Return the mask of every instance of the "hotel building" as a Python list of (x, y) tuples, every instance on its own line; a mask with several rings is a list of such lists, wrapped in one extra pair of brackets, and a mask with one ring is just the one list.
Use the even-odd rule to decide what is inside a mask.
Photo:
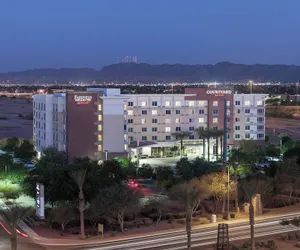
[[(126, 156), (137, 148), (142, 155), (149, 155), (179, 145), (179, 141), (171, 134), (187, 131), (191, 134), (184, 140), (184, 149), (186, 154), (202, 156), (203, 149), (202, 140), (197, 133), (197, 129), (207, 129), (224, 130), (224, 116), (226, 111), (227, 141), (227, 147), (238, 146), (242, 140), (251, 140), (263, 143), (265, 136), (265, 111), (264, 94), (234, 94), (231, 89), (196, 88), (185, 89), (185, 94), (136, 94), (128, 95), (120, 94), (120, 89), (102, 89), (98, 88), (80, 92), (69, 92), (50, 95), (34, 95), (34, 139), (37, 151), (41, 152), (43, 148), (54, 147), (59, 150), (66, 151), (70, 159), (87, 156), (92, 159), (101, 160), (114, 157), (119, 155)], [(215, 160), (216, 150), (216, 138), (212, 138), (210, 142), (211, 160)], [(222, 147), (218, 146), (218, 154), (221, 154)]]

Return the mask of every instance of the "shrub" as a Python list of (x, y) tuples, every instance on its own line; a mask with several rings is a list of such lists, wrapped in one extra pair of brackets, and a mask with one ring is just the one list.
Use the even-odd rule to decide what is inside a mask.
[(210, 223), (209, 218), (208, 220), (205, 216), (204, 218), (200, 218), (199, 221), (200, 224), (209, 224)]
[(147, 218), (145, 219), (142, 220), (142, 221), (145, 226), (150, 226), (150, 225), (152, 221), (151, 219)]
[(156, 214), (149, 214), (148, 218), (149, 217), (152, 221), (157, 221), (158, 217), (158, 215)]
[(186, 220), (184, 219), (178, 219), (176, 222), (180, 224), (185, 225), (186, 224)]
[(222, 217), (223, 219), (228, 220), (229, 218), (228, 219), (228, 214), (226, 213), (224, 213)]
[(174, 217), (172, 213), (166, 213), (165, 216), (166, 220), (168, 220), (172, 218), (173, 220), (174, 218)]
[(298, 248), (300, 248), (300, 242), (297, 242), (295, 246)]
[(178, 213), (174, 214), (175, 219), (181, 219), (186, 217), (186, 216), (185, 212), (180, 212), (182, 213)]
[(230, 216), (230, 218), (235, 219), (236, 218), (236, 214), (235, 213), (231, 213)]

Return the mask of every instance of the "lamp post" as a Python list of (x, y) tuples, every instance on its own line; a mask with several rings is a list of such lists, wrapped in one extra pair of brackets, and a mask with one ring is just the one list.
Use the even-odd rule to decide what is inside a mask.
[(105, 159), (107, 162), (108, 158), (108, 152), (109, 151), (105, 150)]

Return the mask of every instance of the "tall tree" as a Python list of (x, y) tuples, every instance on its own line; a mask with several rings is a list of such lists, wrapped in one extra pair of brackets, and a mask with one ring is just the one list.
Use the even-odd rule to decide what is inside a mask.
[[(220, 129), (213, 131), (213, 136), (215, 137), (216, 143), (216, 161), (220, 160), (219, 159), (219, 142), (221, 138), (221, 145), (222, 143), (222, 139), (224, 135), (224, 131), (222, 130), (218, 130)], [(221, 147), (222, 149), (222, 144)]]
[(183, 152), (183, 142), (184, 138), (185, 138), (191, 135), (191, 132), (183, 131), (180, 132), (172, 133), (172, 135), (176, 140), (180, 140), (180, 158), (182, 158)]
[(204, 127), (200, 127), (196, 129), (197, 135), (198, 133), (199, 138), (202, 138), (202, 148), (203, 146), (202, 150), (203, 148), (202, 158), (206, 159), (205, 158), (205, 152), (206, 144), (206, 140), (208, 133), (207, 134), (207, 129), (202, 128)]
[(17, 233), (16, 229), (18, 228), (20, 222), (26, 217), (32, 214), (33, 212), (31, 208), (19, 206), (16, 203), (5, 208), (0, 209), (0, 214), (3, 219), (4, 219), (6, 227), (8, 228), (11, 234), (10, 233), (11, 246), (11, 250), (17, 250)]
[(180, 178), (180, 179), (184, 181), (188, 181), (192, 179), (193, 179), (194, 175), (194, 170), (193, 166), (190, 161), (189, 162), (187, 158), (181, 158), (176, 164), (175, 170), (176, 168), (176, 173)]
[(29, 140), (26, 140), (26, 139), (21, 142), (20, 146), (17, 147), (15, 151), (15, 157), (18, 158), (28, 161), (31, 161), (33, 157), (37, 156), (36, 155), (36, 151), (35, 151), (33, 143)]
[(201, 191), (197, 188), (197, 184), (198, 180), (193, 180), (193, 181), (181, 183), (182, 184), (178, 184), (171, 189), (169, 195), (170, 198), (179, 202), (180, 203), (185, 205), (186, 219), (187, 244), (187, 250), (191, 250), (191, 224), (192, 216), (194, 212), (199, 206), (201, 199)]
[(5, 146), (4, 144), (3, 150), (8, 153), (15, 153), (15, 152), (19, 146), (20, 142), (20, 140), (16, 137), (11, 137), (13, 138), (8, 138), (6, 141)]
[(83, 186), (85, 181), (87, 169), (85, 168), (83, 169), (76, 170), (71, 172), (70, 175), (76, 184), (79, 190), (78, 199), (79, 197), (79, 207), (80, 217), (80, 221), (81, 237), (84, 238), (85, 238), (84, 219), (84, 214), (85, 204), (84, 197)]
[(139, 198), (141, 198), (141, 195), (138, 190), (131, 188), (126, 185), (122, 184), (117, 184), (106, 188), (101, 189), (96, 199), (93, 200), (91, 204), (92, 209), (97, 213), (103, 215), (103, 214), (110, 218), (112, 217), (116, 217), (120, 226), (121, 232), (124, 232), (124, 213), (130, 210), (132, 212), (138, 209), (139, 202)]
[(205, 129), (201, 128), (197, 128), (199, 129), (196, 129), (198, 135), (202, 138), (203, 142), (203, 156), (205, 159), (205, 140), (207, 140), (207, 160), (210, 161), (210, 140), (215, 134), (215, 130), (207, 128)]

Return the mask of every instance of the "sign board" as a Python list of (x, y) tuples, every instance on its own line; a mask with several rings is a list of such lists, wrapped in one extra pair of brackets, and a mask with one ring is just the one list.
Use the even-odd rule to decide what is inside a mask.
[(89, 104), (92, 100), (92, 96), (88, 96), (74, 95), (74, 100), (76, 103), (77, 104)]
[(104, 229), (103, 231), (103, 224), (100, 224), (99, 222), (98, 227), (98, 233), (101, 233), (102, 235), (103, 238)]
[(45, 214), (44, 213), (44, 185), (40, 183), (37, 183), (36, 186), (36, 215), (41, 218), (44, 218)]
[(206, 94), (220, 96), (226, 95), (230, 95), (232, 94), (232, 90), (208, 90), (207, 89)]

